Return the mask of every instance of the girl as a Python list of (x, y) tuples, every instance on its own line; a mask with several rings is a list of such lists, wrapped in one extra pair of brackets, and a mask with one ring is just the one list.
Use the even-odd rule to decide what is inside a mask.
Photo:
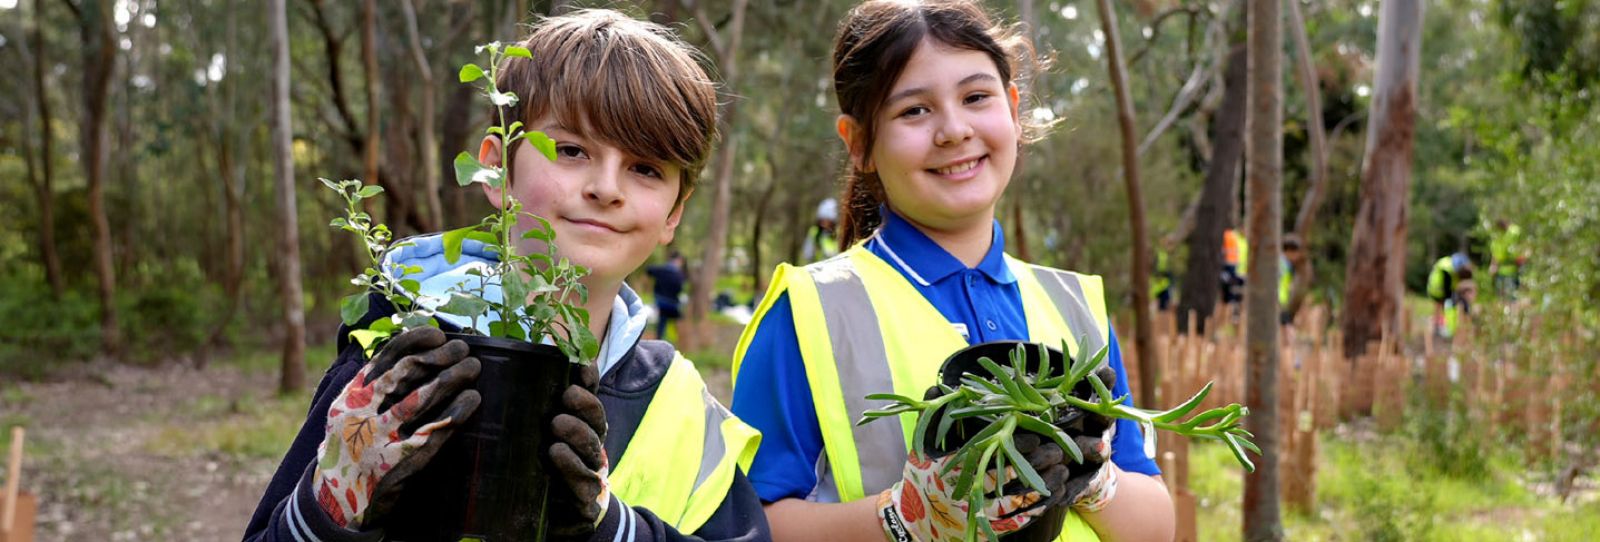
[[(834, 85), (841, 110), (836, 127), (851, 159), (840, 219), (842, 255), (801, 268), (780, 265), (755, 319), (745, 331), (735, 355), (733, 412), (764, 434), (749, 477), (763, 501), (775, 539), (955, 541), (966, 529), (965, 503), (949, 498), (955, 472), (941, 473), (943, 460), (906, 452), (907, 427), (895, 417), (857, 428), (853, 422), (874, 405), (862, 397), (883, 390), (919, 397), (934, 382), (940, 363), (957, 349), (982, 342), (1023, 339), (1055, 345), (1068, 338), (1074, 357), (1109, 347), (1107, 377), (1116, 372), (1114, 394), (1128, 394), (1116, 337), (1108, 325), (1100, 278), (1026, 264), (1005, 255), (1003, 230), (994, 218), (996, 204), (1011, 178), (1022, 142), (1032, 139), (1018, 114), (1017, 58), (1031, 59), (1026, 41), (999, 27), (972, 0), (873, 0), (854, 8), (840, 25), (834, 48)], [(1060, 448), (1018, 438), (1030, 464), (1043, 473), (1052, 490), (1048, 500), (1032, 491), (994, 499), (984, 514), (997, 534), (1017, 531), (1051, 505), (1071, 506), (1061, 539), (1171, 539), (1174, 520), (1170, 500), (1135, 424), (1105, 422), (1106, 431), (1076, 437), (1086, 456), (1083, 465), (1064, 460)], [(1090, 350), (1076, 352), (1079, 337), (1087, 337)]]

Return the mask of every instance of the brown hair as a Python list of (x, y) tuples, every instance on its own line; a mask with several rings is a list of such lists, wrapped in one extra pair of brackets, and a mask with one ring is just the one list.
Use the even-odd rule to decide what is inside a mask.
[(591, 9), (543, 19), (533, 25), (527, 38), (516, 44), (530, 50), (533, 59), (514, 57), (505, 59), (496, 83), (501, 91), (514, 92), (519, 99), (515, 104), (491, 112), (492, 123), (521, 121), (528, 125), (548, 114), (568, 129), (580, 130), (640, 158), (669, 162), (682, 168), (678, 203), (693, 189), (717, 136), (716, 86), (699, 63), (700, 54), (663, 25), (634, 19), (613, 10)]
[[(852, 9), (840, 24), (833, 48), (833, 68), (834, 88), (841, 112), (856, 119), (861, 127), (862, 155), (871, 156), (878, 114), (893, 86), (916, 49), (924, 39), (933, 39), (949, 47), (983, 52), (993, 60), (1003, 84), (1009, 84), (1040, 69), (1031, 44), (1017, 27), (1000, 26), (973, 0), (871, 0)], [(841, 250), (870, 235), (883, 222), (879, 209), (885, 198), (881, 181), (876, 173), (862, 170), (851, 162), (846, 173), (838, 235)], [(1023, 142), (1034, 141), (1047, 126), (1025, 124)]]

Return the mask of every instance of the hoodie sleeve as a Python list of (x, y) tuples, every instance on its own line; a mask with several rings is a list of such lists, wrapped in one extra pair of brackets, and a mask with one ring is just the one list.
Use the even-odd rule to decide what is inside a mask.
[(664, 542), (669, 541), (725, 541), (750, 542), (771, 540), (771, 532), (759, 499), (743, 472), (739, 470), (735, 474), (727, 496), (705, 525), (691, 535), (679, 532), (644, 507), (627, 506), (613, 494), (606, 515), (589, 542), (634, 541)]
[(310, 481), (318, 450), (325, 436), (326, 416), (333, 400), (364, 364), (366, 359), (358, 345), (345, 344), (339, 356), (323, 377), (315, 393), (305, 421), (275, 473), (254, 513), (243, 537), (247, 541), (376, 540), (382, 533), (358, 533), (345, 530), (332, 523), (317, 503), (310, 491)]

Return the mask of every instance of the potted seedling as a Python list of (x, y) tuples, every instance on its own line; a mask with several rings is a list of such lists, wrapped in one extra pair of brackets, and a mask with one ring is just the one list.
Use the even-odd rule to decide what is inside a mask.
[[(496, 260), (466, 269), (466, 279), (450, 288), (444, 296), (424, 295), (418, 276), (424, 269), (390, 262), (389, 253), (414, 244), (393, 239), (391, 230), (363, 211), (364, 201), (382, 194), (382, 189), (353, 180), (337, 181), (321, 180), (345, 200), (345, 214), (330, 225), (360, 236), (370, 265), (351, 282), (363, 290), (341, 300), (341, 316), (352, 336), (371, 356), (391, 335), (424, 325), (458, 330), (445, 335), (464, 341), (482, 365), (475, 389), (482, 395), (480, 406), (408, 486), (444, 489), (425, 494), (414, 491), (403, 494), (390, 515), (389, 532), (406, 533), (408, 540), (542, 540), (545, 533), (547, 424), (575, 364), (589, 364), (598, 352), (598, 342), (590, 331), (586, 288), (579, 281), (588, 271), (560, 256), (550, 222), (525, 211), (509, 190), (500, 190), (499, 208), (474, 225), (442, 233), (445, 260), (456, 265), (467, 246), (495, 255)], [(502, 140), (500, 164), (510, 164), (509, 155), (518, 143), (532, 144), (546, 159), (555, 160), (554, 142), (542, 132), (526, 131), (519, 119), (508, 123), (503, 108), (515, 104), (518, 96), (500, 90), (495, 82), (503, 60), (513, 57), (532, 58), (527, 49), (495, 42), (476, 48), (489, 61), (484, 65), (468, 63), (458, 72), (461, 83), (479, 83), (500, 116), (485, 132)], [(463, 186), (479, 183), (502, 189), (510, 176), (503, 167), (486, 165), (464, 151), (454, 161), (458, 182)], [(374, 301), (393, 305), (393, 315), (361, 324)], [(542, 249), (519, 254), (517, 244), (529, 239)], [(441, 322), (441, 315), (453, 315), (459, 326)]]
[[(1074, 463), (1083, 463), (1083, 455), (1070, 435), (1080, 430), (1085, 412), (1138, 422), (1145, 434), (1146, 454), (1153, 453), (1157, 429), (1189, 437), (1224, 442), (1247, 470), (1255, 470), (1245, 451), (1261, 453), (1240, 423), (1249, 410), (1237, 403), (1186, 417), (1200, 405), (1212, 387), (1208, 384), (1184, 403), (1163, 412), (1127, 406), (1128, 396), (1116, 397), (1096, 373), (1107, 353), (1104, 347), (1090, 355), (1087, 345), (1080, 348), (1078, 359), (1066, 360), (1066, 344), (1059, 350), (1040, 344), (1010, 341), (977, 344), (954, 354), (941, 366), (938, 396), (923, 401), (892, 393), (869, 394), (868, 399), (890, 401), (884, 408), (867, 411), (857, 425), (905, 413), (918, 414), (911, 446), (930, 457), (950, 457), (943, 474), (960, 467), (952, 497), (968, 503), (966, 540), (976, 540), (980, 532), (990, 541), (998, 538), (982, 513), (990, 496), (985, 494), (982, 473), (992, 469), (1002, 474), (995, 488), (1017, 481), (1049, 498), (1045, 482), (1018, 451), (1013, 439), (1020, 432), (1031, 432), (1058, 444)], [(1029, 527), (1008, 535), (1007, 540), (1054, 540), (1068, 510), (1062, 506), (1031, 522)], [(1008, 478), (1007, 465), (1014, 471), (1016, 479)]]

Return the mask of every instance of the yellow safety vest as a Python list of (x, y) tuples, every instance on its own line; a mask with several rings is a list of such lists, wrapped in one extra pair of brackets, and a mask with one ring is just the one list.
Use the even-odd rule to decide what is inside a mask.
[[(969, 345), (945, 317), (898, 272), (859, 243), (838, 256), (800, 268), (780, 264), (755, 319), (760, 320), (782, 292), (787, 292), (793, 311), (795, 329), (824, 444), (825, 470), (819, 473), (818, 496), (847, 503), (887, 489), (900, 480), (916, 420), (915, 412), (863, 426), (854, 425), (864, 411), (884, 407), (886, 402), (865, 400), (868, 393), (891, 392), (919, 398), (936, 381), (940, 365), (949, 355)], [(1109, 331), (1101, 278), (1031, 265), (1007, 256), (1006, 263), (1018, 280), (1030, 341), (1059, 345), (1065, 338), (1069, 355), (1077, 355), (1078, 340), (1086, 337), (1091, 353), (1106, 345)], [(1092, 529), (1075, 513), (1069, 513), (1059, 541), (1098, 541)], [(733, 372), (735, 376), (758, 325), (748, 325), (734, 355)]]
[(678, 353), (674, 358), (649, 404), (637, 430), (609, 477), (612, 490), (622, 502), (647, 508), (680, 532), (693, 533), (705, 524), (726, 498), (737, 469), (748, 469), (759, 444), (760, 433), (739, 420), (711, 396), (693, 364)]

